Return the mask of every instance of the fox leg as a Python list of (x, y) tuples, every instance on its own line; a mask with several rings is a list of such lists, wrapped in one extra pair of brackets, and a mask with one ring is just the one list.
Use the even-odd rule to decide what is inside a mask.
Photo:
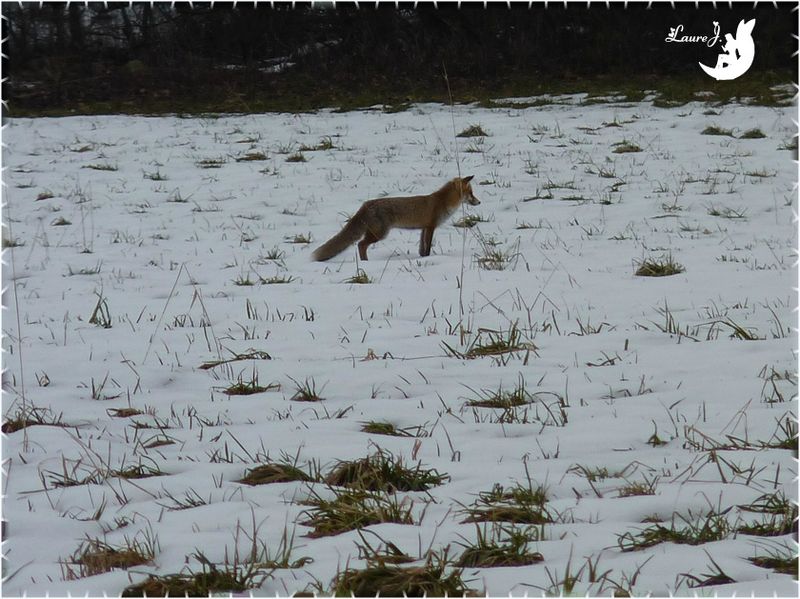
[(363, 238), (358, 244), (359, 255), (361, 260), (368, 261), (367, 252), (367, 248), (372, 244), (386, 237), (388, 230), (369, 230), (368, 228)]
[(422, 257), (429, 256), (431, 251), (432, 241), (434, 231), (434, 227), (427, 227), (422, 229), (420, 240), (419, 253)]

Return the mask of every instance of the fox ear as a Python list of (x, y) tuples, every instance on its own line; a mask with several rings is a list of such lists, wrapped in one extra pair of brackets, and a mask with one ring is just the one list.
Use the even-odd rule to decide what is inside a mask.
[(464, 182), (468, 182), (472, 180), (474, 176), (475, 175), (473, 175), (466, 177), (462, 178), (463, 183)]

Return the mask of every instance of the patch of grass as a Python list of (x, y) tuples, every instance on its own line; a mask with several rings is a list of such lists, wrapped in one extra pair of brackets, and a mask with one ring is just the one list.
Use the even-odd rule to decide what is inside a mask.
[(665, 256), (658, 259), (646, 259), (639, 263), (634, 275), (638, 276), (659, 277), (675, 275), (685, 271), (685, 267), (673, 260), (672, 256)]
[(506, 250), (499, 249), (500, 243), (490, 236), (488, 237), (479, 234), (478, 239), (481, 246), (481, 253), (475, 255), (475, 259), (479, 267), (486, 270), (503, 270), (517, 258), (519, 257), (518, 247), (518, 243), (513, 247)]
[(45, 470), (39, 473), (44, 487), (62, 488), (92, 484), (102, 484), (106, 475), (98, 469), (85, 464), (80, 460), (70, 460), (62, 455), (60, 471)]
[(742, 133), (739, 137), (739, 139), (761, 139), (767, 136), (758, 128), (753, 128)]
[(411, 437), (412, 435), (403, 429), (398, 428), (397, 426), (390, 422), (382, 421), (371, 421), (362, 424), (360, 431), (370, 434), (378, 434), (390, 436), (407, 437)]
[(115, 477), (126, 479), (138, 479), (162, 476), (165, 474), (157, 465), (149, 466), (139, 463), (139, 464), (110, 471), (108, 475)]
[(236, 157), (235, 161), (240, 162), (263, 161), (268, 160), (268, 156), (264, 153), (259, 151), (253, 151), (240, 156)]
[(246, 360), (270, 360), (272, 359), (271, 355), (266, 352), (258, 350), (253, 350), (251, 349), (244, 353), (238, 354), (234, 352), (234, 357), (229, 359), (223, 360), (207, 361), (200, 365), (198, 369), (206, 370), (225, 364), (237, 361)]
[(201, 497), (194, 489), (190, 489), (185, 492), (183, 498), (177, 498), (165, 490), (162, 491), (165, 497), (171, 501), (171, 504), (165, 504), (159, 503), (158, 505), (170, 511), (180, 511), (208, 505), (210, 502), (210, 496), (208, 500)]
[(727, 207), (718, 208), (712, 204), (707, 210), (707, 213), (711, 216), (713, 216), (730, 219), (746, 219), (746, 209), (739, 209), (739, 210)]
[(70, 580), (92, 576), (117, 569), (127, 570), (132, 567), (147, 564), (154, 559), (158, 543), (156, 538), (146, 534), (143, 540), (127, 540), (123, 546), (114, 547), (96, 538), (89, 538), (78, 549), (69, 562), (62, 563), (66, 571), (65, 579)]
[[(541, 188), (547, 191), (555, 189), (562, 189), (575, 190), (577, 189), (576, 184), (574, 179), (569, 181), (564, 181), (562, 182), (549, 180)], [(548, 199), (550, 198), (542, 197), (538, 199)]]
[(242, 592), (258, 587), (269, 574), (261, 569), (258, 564), (252, 563), (242, 566), (238, 564), (219, 565), (211, 563), (202, 553), (198, 552), (193, 555), (201, 564), (202, 568), (201, 572), (161, 576), (149, 574), (146, 581), (126, 587), (122, 592), (121, 597), (205, 597), (236, 592)]
[(724, 584), (736, 583), (736, 581), (726, 574), (706, 550), (705, 552), (711, 563), (711, 572), (702, 574), (699, 577), (689, 573), (680, 574), (679, 577), (688, 582), (689, 587), (694, 588), (714, 586)]
[(715, 324), (727, 326), (731, 331), (730, 338), (735, 339), (752, 341), (757, 340), (761, 340), (763, 339), (749, 329), (738, 324), (729, 317), (724, 320), (715, 320), (708, 324)]
[(520, 381), (512, 390), (505, 390), (501, 387), (497, 390), (483, 389), (477, 393), (479, 397), (475, 399), (468, 400), (465, 405), (469, 407), (477, 407), (496, 408), (503, 409), (527, 405), (534, 401), (530, 394), (525, 388), (525, 380), (520, 376)]
[[(693, 517), (691, 512), (687, 518), (675, 513), (669, 528), (657, 522), (651, 526), (636, 533), (628, 532), (617, 536), (618, 545), (623, 552), (638, 551), (665, 542), (670, 542), (678, 544), (698, 545), (727, 538), (733, 530), (725, 515), (711, 511), (703, 517)], [(676, 520), (680, 520), (686, 526), (676, 527)]]
[[(738, 450), (773, 449), (784, 449), (797, 452), (798, 448), (797, 427), (796, 421), (792, 414), (784, 413), (777, 421), (777, 428), (768, 441), (744, 439), (725, 434), (726, 441), (716, 440), (702, 432), (693, 426), (684, 426), (684, 439), (687, 447), (697, 451)], [(713, 459), (721, 461), (726, 461), (722, 456), (715, 454)]]
[(271, 383), (266, 386), (261, 386), (258, 381), (258, 374), (254, 369), (249, 381), (244, 381), (241, 375), (238, 378), (237, 382), (222, 390), (227, 395), (248, 395), (270, 391), (275, 391), (281, 389), (279, 384)]
[(45, 191), (38, 194), (36, 198), (36, 201), (41, 201), (49, 199), (55, 197), (53, 193), (49, 191)]
[(315, 151), (326, 151), (335, 149), (336, 147), (332, 140), (331, 136), (324, 136), (319, 142), (319, 143), (313, 146), (301, 145), (299, 149), (300, 152)]
[(354, 284), (368, 284), (372, 283), (372, 280), (363, 269), (358, 269), (357, 274), (344, 280), (343, 283)]
[(529, 478), (526, 485), (518, 482), (510, 488), (506, 488), (496, 483), (490, 491), (480, 492), (477, 499), (469, 506), (465, 506), (460, 512), (467, 516), (463, 523), (484, 522), (506, 522), (523, 524), (539, 525), (554, 522), (554, 517), (545, 506), (547, 500), (546, 491), (542, 486), (534, 485)]
[(31, 426), (50, 426), (65, 427), (70, 426), (63, 422), (61, 413), (57, 417), (49, 408), (39, 408), (31, 406), (27, 406), (24, 408), (18, 408), (13, 415), (6, 416), (1, 427), (2, 433), (9, 434), (16, 432)]
[(739, 533), (765, 537), (780, 536), (797, 532), (798, 507), (792, 501), (788, 500), (782, 490), (771, 494), (763, 494), (749, 504), (739, 505), (739, 509), (743, 511), (762, 514), (762, 521), (741, 525), (736, 529)]
[(734, 137), (732, 130), (728, 129), (724, 129), (715, 125), (711, 125), (706, 127), (701, 133), (702, 135), (706, 135), (725, 136)]
[(798, 137), (796, 136), (789, 141), (782, 144), (778, 147), (778, 150), (784, 150), (796, 152), (798, 151)]
[(88, 320), (89, 323), (107, 329), (112, 328), (113, 323), (107, 299), (100, 293), (97, 291), (98, 300)]
[(386, 421), (370, 421), (362, 424), (361, 428), (361, 432), (372, 434), (377, 434), (390, 436), (407, 437), (428, 437), (429, 433), (425, 426), (415, 426), (400, 428), (394, 424)]
[(385, 104), (381, 110), (386, 114), (394, 114), (407, 111), (411, 108), (411, 102), (400, 102), (393, 104)]
[(796, 580), (798, 577), (798, 561), (796, 549), (785, 542), (780, 544), (772, 546), (764, 546), (765, 550), (765, 554), (747, 559), (752, 563), (757, 566), (771, 569), (777, 573), (792, 575)]
[(456, 137), (485, 137), (489, 135), (479, 124), (471, 125), (460, 132)]
[(113, 165), (109, 163), (98, 163), (96, 164), (92, 164), (86, 165), (81, 168), (84, 168), (101, 171), (118, 171), (118, 165)]
[(250, 277), (249, 272), (245, 275), (240, 275), (235, 279), (233, 281), (234, 285), (241, 286), (252, 286), (256, 284)]
[(634, 143), (630, 142), (624, 139), (623, 141), (613, 144), (614, 148), (611, 152), (620, 154), (623, 153), (636, 153), (642, 151), (641, 147)]
[(244, 477), (236, 482), (253, 486), (267, 484), (293, 482), (297, 481), (302, 482), (311, 482), (320, 480), (318, 469), (315, 464), (309, 462), (308, 467), (312, 469), (311, 473), (307, 472), (299, 467), (297, 457), (292, 458), (285, 455), (281, 461), (262, 464), (247, 471)]
[(356, 489), (372, 491), (383, 491), (389, 493), (412, 491), (426, 491), (431, 487), (440, 485), (451, 478), (446, 474), (442, 474), (434, 469), (424, 469), (419, 461), (414, 469), (405, 466), (401, 457), (396, 457), (380, 448), (375, 454), (355, 461), (339, 461), (326, 477), (325, 482), (329, 485), (341, 486)]
[(390, 563), (379, 557), (368, 558), (366, 567), (361, 569), (347, 569), (337, 574), (331, 585), (330, 594), (334, 596), (357, 597), (452, 597), (475, 596), (476, 594), (462, 579), (462, 568), (452, 568), (446, 550), (441, 553), (430, 552), (422, 565), (414, 566), (403, 566)]
[(289, 377), (295, 385), (295, 392), (290, 399), (291, 401), (308, 402), (313, 402), (324, 401), (324, 398), (320, 396), (316, 389), (316, 381), (312, 378), (306, 378), (303, 383), (301, 383), (294, 379)]
[(463, 352), (456, 350), (445, 342), (441, 342), (449, 356), (464, 359), (471, 359), (488, 356), (498, 356), (523, 351), (529, 352), (537, 349), (533, 343), (525, 341), (516, 321), (507, 331), (481, 328), (468, 344)]
[(51, 222), (51, 226), (67, 226), (72, 224), (73, 223), (62, 216), (59, 216)]
[(304, 155), (300, 152), (296, 152), (287, 156), (285, 160), (286, 162), (295, 163), (304, 162), (308, 162)]
[(311, 243), (311, 238), (310, 234), (295, 234), (294, 236), (286, 237), (284, 238), (285, 242), (295, 244), (307, 244)]
[[(290, 534), (288, 528), (284, 528), (281, 538), (274, 551), (267, 547), (266, 543), (262, 542), (262, 554), (258, 560), (258, 566), (267, 568), (271, 571), (277, 569), (294, 569), (301, 568), (314, 561), (312, 557), (306, 556), (296, 558), (292, 555), (294, 550), (295, 536), (295, 527)], [(274, 548), (274, 542), (270, 544)]]
[(276, 275), (269, 277), (259, 277), (259, 282), (262, 284), (287, 284), (295, 281), (295, 277), (290, 275)]
[(650, 496), (656, 494), (656, 487), (660, 478), (656, 476), (649, 478), (645, 475), (644, 480), (640, 481), (629, 482), (624, 486), (618, 489), (618, 497), (621, 498), (636, 496)]
[(228, 161), (224, 158), (211, 158), (207, 159), (202, 159), (195, 162), (195, 165), (201, 168), (208, 169), (217, 168), (221, 168)]
[(259, 262), (277, 261), (281, 261), (285, 256), (285, 251), (281, 250), (276, 246), (265, 252), (260, 253), (258, 258)]
[(465, 549), (454, 564), (460, 567), (476, 567), (481, 568), (522, 566), (540, 562), (545, 560), (541, 553), (529, 551), (528, 547), (531, 542), (541, 541), (540, 528), (536, 527), (519, 528), (492, 523), (489, 527), (476, 524), (476, 542), (470, 542), (463, 538), (464, 542), (456, 542)]
[(777, 172), (773, 172), (767, 171), (764, 167), (760, 170), (745, 171), (743, 175), (755, 178), (768, 178), (776, 176)]
[(2, 249), (19, 247), (23, 247), (26, 243), (18, 238), (2, 237)]
[(457, 220), (452, 223), (452, 226), (462, 228), (471, 228), (480, 223), (488, 222), (490, 220), (479, 214), (468, 214)]
[(360, 489), (331, 489), (334, 494), (333, 499), (325, 499), (314, 491), (304, 503), (312, 508), (302, 513), (308, 518), (299, 524), (313, 528), (308, 536), (313, 538), (334, 535), (353, 530), (358, 530), (371, 525), (387, 522), (403, 524), (415, 524), (412, 513), (414, 502), (408, 498), (402, 499), (395, 495), (388, 496), (382, 493)]
[(600, 466), (590, 467), (579, 464), (575, 464), (566, 471), (575, 474), (584, 478), (591, 483), (610, 478), (621, 478), (624, 476), (625, 468), (621, 471), (609, 471), (608, 467)]
[(148, 179), (154, 181), (166, 181), (168, 178), (157, 170), (154, 172), (143, 172), (143, 178)]
[(111, 417), (118, 418), (127, 418), (135, 416), (145, 414), (142, 411), (134, 408), (111, 408), (107, 410), (107, 414)]
[(100, 261), (93, 267), (81, 267), (80, 269), (74, 270), (69, 264), (67, 274), (68, 276), (85, 275), (95, 275), (100, 273), (102, 269), (102, 262)]
[(541, 191), (537, 189), (536, 193), (532, 196), (526, 197), (521, 201), (525, 202), (534, 201), (546, 199), (553, 199), (554, 195), (551, 190), (546, 190), (546, 193), (541, 193)]

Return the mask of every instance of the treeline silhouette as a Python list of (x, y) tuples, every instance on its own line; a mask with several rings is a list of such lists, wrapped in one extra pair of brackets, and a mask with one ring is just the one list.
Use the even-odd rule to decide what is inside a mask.
[(722, 33), (735, 33), (738, 20), (757, 18), (754, 34), (757, 50), (752, 72), (793, 71), (796, 24), (792, 3), (776, 6), (760, 4), (707, 5), (629, 4), (627, 8), (601, 4), (549, 5), (523, 3), (457, 6), (453, 3), (396, 5), (310, 4), (193, 3), (101, 3), (3, 3), (6, 78), (4, 94), (12, 109), (70, 108), (83, 103), (160, 100), (167, 104), (189, 98), (241, 102), (243, 107), (260, 98), (294, 97), (305, 93), (332, 100), (384, 91), (400, 97), (427, 89), (442, 89), (443, 64), (452, 80), (465, 89), (478, 84), (484, 89), (513, 81), (672, 76), (696, 72), (698, 59), (713, 65), (722, 45), (710, 49), (701, 43), (664, 43), (670, 28), (682, 23), (685, 35), (713, 35), (712, 22), (718, 20)]

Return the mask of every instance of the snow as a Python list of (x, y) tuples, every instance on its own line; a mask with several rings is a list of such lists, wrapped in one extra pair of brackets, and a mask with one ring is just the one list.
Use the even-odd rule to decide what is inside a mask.
[[(329, 468), (339, 460), (362, 458), (380, 448), (451, 476), (449, 482), (413, 496), (418, 525), (381, 524), (368, 528), (413, 555), (476, 537), (459, 510), (495, 484), (531, 480), (546, 487), (550, 507), (572, 518), (544, 526), (545, 539), (530, 545), (545, 561), (525, 567), (465, 569), (471, 588), (494, 595), (538, 595), (591, 558), (617, 582), (640, 571), (632, 590), (638, 594), (795, 595), (795, 580), (748, 562), (768, 542), (790, 541), (739, 534), (697, 546), (663, 543), (630, 554), (619, 549), (617, 536), (642, 529), (653, 514), (664, 520), (726, 510), (731, 524), (755, 518), (738, 506), (778, 490), (797, 501), (795, 456), (785, 449), (719, 450), (714, 464), (700, 434), (723, 444), (731, 437), (766, 444), (796, 405), (796, 377), (767, 379), (771, 371), (795, 373), (795, 162), (784, 146), (794, 136), (793, 109), (731, 105), (714, 107), (701, 101), (672, 109), (622, 102), (582, 105), (578, 95), (547, 105), (518, 109), (422, 104), (392, 115), (377, 110), (189, 118), (132, 116), (10, 119), (5, 129), (6, 237), (24, 244), (4, 252), (4, 415), (35, 407), (71, 426), (34, 426), (3, 436), (6, 595), (116, 594), (149, 574), (199, 570), (194, 551), (220, 564), (237, 548), (247, 554), (249, 534), (275, 549), (285, 529), (296, 534), (293, 558), (313, 557), (302, 569), (275, 571), (254, 594), (286, 594), (329, 582), (340, 568), (360, 566), (356, 532), (311, 539), (303, 522), (308, 484), (284, 483), (251, 487), (234, 482), (259, 462), (285, 454)], [(355, 246), (327, 263), (310, 262), (309, 256), (369, 197), (431, 193), (461, 169), (482, 203), (465, 211), (487, 219), (468, 231), (447, 223), (435, 232), (431, 257), (417, 257), (418, 232), (395, 230), (357, 265)], [(464, 406), (482, 390), (512, 389), (522, 376), (529, 391), (556, 394), (568, 402), (565, 426), (492, 422), (493, 409)], [(65, 567), (86, 537), (116, 545), (155, 534), (159, 545), (151, 564), (68, 581)], [(449, 356), (443, 343), (463, 353), (481, 328), (508, 331), (514, 322), (535, 351), (472, 359)], [(425, 427), (431, 435), (416, 439), (362, 433), (361, 424), (373, 420)], [(634, 276), (639, 261), (666, 256), (686, 267), (680, 274), (658, 278)], [(480, 238), (493, 238), (510, 259), (504, 271), (479, 268)], [(222, 389), (253, 376), (282, 388), (248, 396), (227, 396)], [(683, 575), (712, 573), (712, 558), (735, 583), (692, 589)], [(161, 469), (163, 476), (128, 480), (107, 476), (109, 470), (139, 465)], [(205, 370), (201, 364), (250, 350), (266, 351), (273, 359), (240, 361)], [(294, 381), (313, 381), (324, 402), (294, 402)], [(655, 495), (618, 498), (620, 487), (656, 478)], [(710, 124), (741, 133), (758, 126), (763, 140), (700, 134)], [(573, 592), (609, 594), (614, 587), (590, 579), (585, 568)], [(75, 478), (102, 473), (93, 484), (54, 487), (60, 473), (75, 467)], [(287, 154), (328, 137), (335, 149), (303, 152), (307, 162), (286, 162)], [(194, 492), (208, 504), (180, 511), (164, 507)], [(588, 481), (579, 467), (607, 469), (625, 476)], [(454, 139), (454, 132), (478, 123), (490, 136)], [(97, 304), (106, 309), (111, 328), (88, 322)], [(758, 340), (732, 339), (733, 328), (722, 320), (748, 329)], [(132, 418), (113, 417), (113, 410), (131, 407), (146, 413)], [(639, 145), (642, 152), (612, 153), (622, 140)], [(711, 216), (710, 208), (735, 210), (745, 218)], [(345, 284), (361, 268), (373, 283)], [(294, 277), (288, 284), (257, 284), (272, 276)], [(663, 332), (670, 314), (684, 335)], [(311, 244), (288, 243), (296, 235), (311, 235)], [(274, 247), (285, 254), (279, 262), (266, 256)], [(264, 161), (235, 160), (262, 151)], [(153, 439), (175, 443), (147, 449)], [(654, 432), (666, 445), (647, 444)]]

